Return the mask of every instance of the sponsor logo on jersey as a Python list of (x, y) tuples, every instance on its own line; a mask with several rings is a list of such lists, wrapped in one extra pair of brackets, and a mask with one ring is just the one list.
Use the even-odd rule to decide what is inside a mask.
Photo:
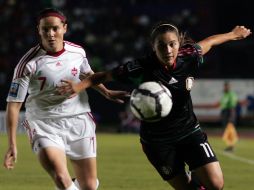
[(172, 77), (168, 83), (171, 84), (177, 83), (178, 81), (174, 78)]
[(77, 68), (74, 67), (71, 71), (71, 74), (74, 76), (76, 76), (78, 72)]
[(11, 86), (9, 92), (9, 96), (16, 97), (17, 97), (19, 88), (19, 84), (17, 83), (13, 83), (15, 82), (11, 83)]

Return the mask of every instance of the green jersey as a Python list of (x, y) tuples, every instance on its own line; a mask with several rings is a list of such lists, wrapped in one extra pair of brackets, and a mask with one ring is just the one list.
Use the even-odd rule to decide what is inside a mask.
[(227, 109), (231, 109), (236, 107), (238, 99), (237, 95), (233, 91), (229, 91), (229, 92), (224, 93), (223, 97), (222, 97), (220, 102), (220, 106), (222, 110)]

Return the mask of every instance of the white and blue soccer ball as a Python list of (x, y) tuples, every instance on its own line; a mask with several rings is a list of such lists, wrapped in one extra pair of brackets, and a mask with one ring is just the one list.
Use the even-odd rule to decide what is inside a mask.
[(168, 88), (167, 88), (159, 82), (149, 81), (150, 82), (145, 82), (143, 83), (137, 88), (132, 91), (130, 99), (130, 106), (131, 110), (134, 115), (134, 116), (143, 121), (150, 122), (154, 122), (158, 121), (167, 116), (170, 112), (172, 108), (173, 103), (172, 100), (172, 95)]

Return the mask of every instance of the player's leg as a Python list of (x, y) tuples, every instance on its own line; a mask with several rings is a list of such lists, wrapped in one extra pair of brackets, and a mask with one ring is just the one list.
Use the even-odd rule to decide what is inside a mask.
[(79, 140), (71, 143), (70, 146), (70, 151), (67, 153), (72, 163), (76, 178), (76, 184), (78, 181), (78, 186), (80, 190), (96, 190), (98, 186), (97, 173), (96, 153), (96, 149), (97, 145), (95, 137), (91, 137), (82, 139)]
[(62, 190), (78, 190), (73, 183), (67, 168), (67, 162), (66, 157), (64, 151), (58, 148), (54, 147), (46, 147), (48, 148), (43, 148), (39, 150), (38, 157), (40, 162), (44, 169), (47, 171), (54, 181), (57, 187), (57, 189)]
[(222, 171), (219, 163), (216, 157), (215, 153), (209, 143), (207, 137), (207, 135), (201, 131), (196, 132), (185, 139), (184, 143), (178, 148), (184, 150), (181, 152), (183, 156), (185, 161), (189, 166), (190, 170), (195, 172), (196, 180), (198, 180), (205, 188), (213, 190), (219, 190), (223, 189), (224, 182), (223, 177)]
[(152, 145), (142, 142), (142, 144), (143, 150), (147, 157), (150, 162), (154, 167), (163, 179), (164, 180), (168, 182), (174, 189), (179, 190), (196, 190), (194, 186), (190, 183), (190, 179), (188, 174), (185, 171), (185, 165), (183, 159), (177, 152), (176, 147), (175, 145), (167, 145), (163, 144), (159, 145)]
[(206, 189), (202, 183), (201, 183), (199, 179), (196, 175), (195, 171), (190, 171), (186, 172), (188, 173), (190, 180), (190, 184), (191, 182), (192, 186), (196, 187), (196, 189), (201, 190), (206, 190)]
[(170, 178), (167, 182), (176, 190), (187, 190), (185, 189), (192, 190), (197, 190), (200, 188), (197, 186), (193, 185), (190, 181), (190, 179), (188, 175), (184, 172), (180, 173), (182, 174), (179, 174), (171, 179)]
[(223, 175), (222, 172), (219, 162), (218, 161), (216, 162), (212, 162), (200, 167), (195, 169), (195, 174), (198, 178), (202, 185), (203, 184), (207, 189), (216, 190), (222, 190), (224, 185)]
[(58, 189), (63, 190), (78, 190), (75, 186), (72, 181), (67, 168), (67, 164), (65, 152), (65, 148), (63, 140), (59, 135), (61, 131), (61, 126), (60, 128), (61, 120), (30, 120), (25, 123), (28, 135), (33, 146), (33, 150), (37, 155), (41, 165), (47, 171), (54, 181)]
[[(96, 157), (97, 145), (95, 131), (95, 124), (93, 118), (89, 114), (85, 114), (77, 117), (75, 121), (74, 125), (76, 132), (74, 133), (70, 133), (67, 139), (69, 149), (65, 152), (69, 157), (72, 163), (75, 174), (81, 190), (96, 190), (98, 185), (97, 182), (97, 172)], [(84, 135), (76, 135), (76, 133)], [(72, 139), (72, 141), (68, 141), (68, 139)], [(75, 130), (70, 130), (73, 131)]]
[(98, 187), (99, 183), (97, 177), (97, 173), (96, 158), (85, 158), (87, 159), (77, 160), (72, 160), (72, 162), (75, 174), (77, 178), (78, 184), (80, 188), (80, 190), (96, 190)]

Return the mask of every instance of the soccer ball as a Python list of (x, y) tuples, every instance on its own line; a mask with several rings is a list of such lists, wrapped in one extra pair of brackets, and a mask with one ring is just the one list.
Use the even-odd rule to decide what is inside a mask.
[(160, 83), (152, 81), (148, 81), (150, 82), (145, 82), (141, 84), (138, 88), (133, 90), (131, 94), (130, 101), (130, 108), (135, 117), (136, 117), (141, 120), (148, 122), (153, 122), (158, 121), (162, 118), (167, 116), (170, 112), (172, 108), (172, 104), (173, 105), (171, 92), (165, 86)]

